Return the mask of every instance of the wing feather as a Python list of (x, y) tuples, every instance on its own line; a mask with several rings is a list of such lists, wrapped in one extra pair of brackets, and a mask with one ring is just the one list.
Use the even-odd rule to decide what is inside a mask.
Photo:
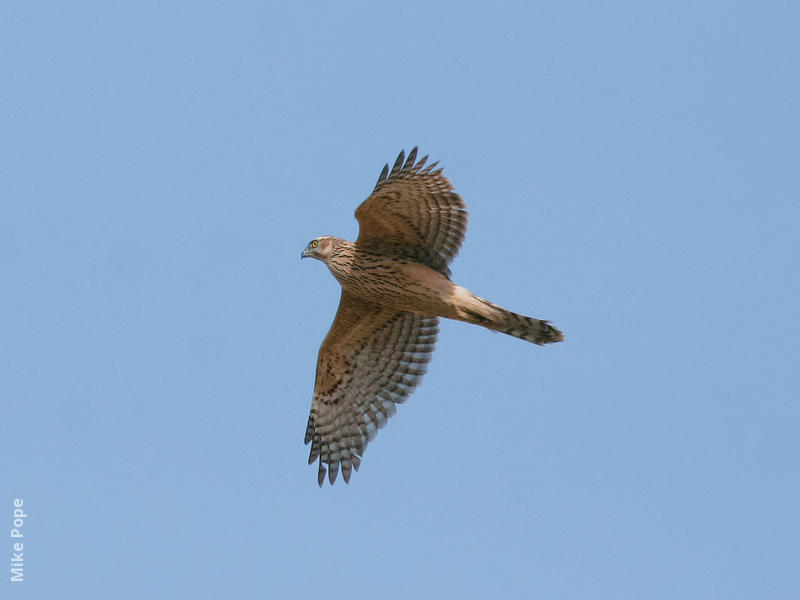
[(359, 299), (343, 291), (334, 322), (319, 351), (314, 395), (304, 441), (311, 444), (309, 465), (318, 460), (318, 484), (322, 485), (326, 475), (332, 485), (340, 470), (345, 481), (349, 482), (352, 470), (357, 470), (368, 442), (396, 411), (396, 404), (402, 403), (421, 382), (434, 347), (438, 332), (438, 319), (384, 309), (379, 306)]
[(468, 213), (463, 201), (435, 162), (425, 167), (428, 155), (417, 161), (416, 146), (405, 159), (405, 153), (401, 151), (390, 171), (388, 162), (382, 170), (372, 194), (359, 206), (355, 213), (360, 225), (360, 231), (356, 244), (360, 247), (381, 253), (399, 255), (417, 260), (446, 275), (450, 275), (448, 265), (458, 253), (466, 233)]

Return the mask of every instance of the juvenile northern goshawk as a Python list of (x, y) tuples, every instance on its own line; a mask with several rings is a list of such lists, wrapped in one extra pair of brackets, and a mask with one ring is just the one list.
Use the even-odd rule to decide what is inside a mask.
[(415, 147), (406, 160), (402, 151), (391, 169), (385, 165), (371, 194), (355, 211), (361, 228), (356, 243), (329, 236), (312, 239), (300, 256), (322, 260), (343, 288), (336, 317), (319, 350), (313, 399), (304, 442), (311, 443), (309, 465), (319, 458), (318, 482), (321, 487), (327, 474), (332, 485), (340, 469), (347, 483), (353, 468), (358, 469), (362, 455), (368, 443), (421, 381), (438, 334), (438, 317), (455, 319), (504, 333), (541, 345), (564, 340), (561, 332), (547, 322), (513, 313), (478, 297), (451, 282), (448, 265), (457, 254), (466, 232), (467, 214), (465, 204), (435, 162), (425, 167), (427, 156), (418, 161)]

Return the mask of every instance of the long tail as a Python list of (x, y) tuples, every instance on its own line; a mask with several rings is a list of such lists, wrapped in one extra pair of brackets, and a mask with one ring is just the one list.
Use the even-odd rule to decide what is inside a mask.
[(471, 293), (461, 287), (457, 311), (459, 320), (480, 325), (489, 329), (510, 335), (540, 345), (563, 341), (564, 337), (561, 331), (551, 325), (548, 321), (532, 318), (509, 311)]

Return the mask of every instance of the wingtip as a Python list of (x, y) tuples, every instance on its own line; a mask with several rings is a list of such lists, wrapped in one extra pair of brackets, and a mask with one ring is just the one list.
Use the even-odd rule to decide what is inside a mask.
[(383, 168), (380, 174), (376, 183), (376, 187), (378, 185), (387, 179), (389, 171), (389, 167), (387, 162)]
[(337, 478), (339, 470), (339, 465), (338, 461), (328, 465), (328, 478), (331, 485), (333, 485)]
[(416, 145), (409, 153), (403, 168), (407, 168), (414, 165), (418, 151), (418, 147)]
[(320, 488), (323, 486), (325, 478), (326, 472), (325, 468), (321, 460), (320, 460), (319, 464), (318, 475), (318, 484)]
[(391, 174), (395, 173), (401, 169), (404, 163), (405, 157), (405, 151), (401, 150), (391, 170)]

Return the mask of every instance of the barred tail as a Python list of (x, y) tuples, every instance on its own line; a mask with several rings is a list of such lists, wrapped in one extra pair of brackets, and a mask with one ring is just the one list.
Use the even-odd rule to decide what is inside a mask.
[(492, 330), (507, 334), (540, 345), (563, 341), (564, 337), (562, 332), (545, 320), (541, 320), (514, 313), (467, 292), (470, 296), (461, 300), (466, 300), (459, 308), (459, 319), (468, 322), (480, 325)]

